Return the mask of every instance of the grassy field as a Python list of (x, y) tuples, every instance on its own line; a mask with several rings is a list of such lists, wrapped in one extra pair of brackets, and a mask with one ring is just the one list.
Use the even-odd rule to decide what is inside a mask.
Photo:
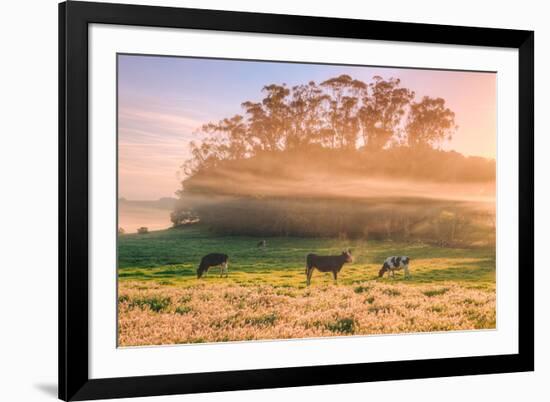
[[(170, 229), (142, 235), (132, 234), (119, 236), (119, 345), (124, 346), (310, 337), (496, 328), (495, 256), (493, 247), (464, 249), (435, 247), (420, 243), (407, 243), (355, 240), (281, 237), (267, 238), (267, 249), (256, 249), (258, 238), (241, 236), (217, 236), (199, 225), (180, 229)], [(307, 253), (338, 254), (349, 247), (353, 250), (354, 262), (344, 266), (335, 285), (330, 274), (314, 273), (311, 287), (305, 287), (305, 257)], [(219, 278), (218, 269), (212, 268), (207, 277), (200, 280), (196, 279), (196, 269), (201, 257), (209, 252), (223, 252), (229, 255), (229, 278)], [(404, 279), (401, 272), (395, 278), (378, 278), (377, 274), (384, 259), (392, 255), (409, 255), (412, 278)]]

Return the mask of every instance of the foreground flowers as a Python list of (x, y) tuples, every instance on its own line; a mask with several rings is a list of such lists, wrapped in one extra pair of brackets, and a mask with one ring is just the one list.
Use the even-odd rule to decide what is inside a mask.
[(456, 284), (418, 285), (413, 286), (405, 283), (381, 283), (374, 281), (359, 282), (351, 286), (329, 285), (307, 288), (264, 285), (246, 285), (215, 283), (203, 283), (188, 287), (163, 286), (153, 282), (134, 282), (126, 281), (119, 284), (119, 346), (128, 346), (210, 342), (338, 336), (482, 329), (493, 329), (496, 325), (496, 292)]

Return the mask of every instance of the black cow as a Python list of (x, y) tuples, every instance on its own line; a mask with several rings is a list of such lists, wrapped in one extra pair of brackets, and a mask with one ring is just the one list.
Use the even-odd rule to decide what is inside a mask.
[(202, 258), (199, 266), (197, 270), (197, 277), (200, 279), (203, 275), (203, 274), (207, 273), (209, 268), (213, 266), (220, 266), (220, 278), (225, 274), (226, 278), (228, 275), (228, 255), (221, 253), (210, 253)]
[(305, 270), (307, 281), (307, 285), (310, 285), (311, 278), (314, 268), (322, 272), (332, 272), (335, 281), (337, 281), (337, 277), (338, 273), (342, 268), (345, 263), (350, 263), (354, 261), (351, 254), (351, 250), (347, 251), (343, 251), (341, 255), (335, 256), (321, 256), (314, 254), (308, 254), (306, 258), (306, 270)]

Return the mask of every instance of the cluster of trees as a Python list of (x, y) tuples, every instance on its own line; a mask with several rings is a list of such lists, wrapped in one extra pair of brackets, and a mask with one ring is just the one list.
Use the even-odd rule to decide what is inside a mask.
[(346, 75), (340, 75), (317, 84), (313, 81), (291, 87), (273, 84), (263, 87), (263, 100), (257, 102), (247, 101), (241, 104), (245, 113), (203, 125), (199, 131), (203, 136), (202, 141), (190, 143), (191, 157), (184, 165), (184, 171), (189, 177), (204, 168), (216, 167), (222, 161), (249, 158), (263, 152), (293, 150), (315, 145), (331, 149), (360, 149), (381, 150), (393, 145), (406, 145), (410, 147), (433, 147), (451, 138), (456, 128), (454, 112), (447, 107), (444, 99), (426, 96), (416, 101), (415, 92), (402, 86), (399, 79), (375, 76), (369, 84)]
[(495, 236), (494, 210), (474, 204), (454, 201), (397, 198), (360, 200), (352, 199), (318, 198), (314, 200), (284, 197), (267, 197), (263, 198), (210, 196), (206, 198), (189, 193), (172, 216), (173, 220), (179, 214), (188, 218), (193, 215), (200, 216), (200, 222), (214, 232), (227, 235), (323, 237), (358, 238), (374, 240), (416, 240), (450, 246), (455, 245), (468, 246), (494, 244)]
[[(457, 244), (494, 240), (494, 225), (489, 224), (494, 212), (477, 210), (472, 203), (456, 201), (445, 201), (438, 183), (456, 184), (455, 191), (465, 184), (477, 190), (478, 194), (490, 196), (496, 170), (495, 161), (478, 157), (467, 157), (456, 152), (436, 149), (442, 142), (451, 139), (456, 129), (454, 112), (447, 107), (444, 99), (427, 96), (417, 99), (413, 91), (402, 86), (399, 79), (375, 76), (368, 84), (344, 74), (318, 83), (314, 82), (293, 86), (271, 84), (264, 87), (261, 102), (242, 102), (243, 113), (201, 126), (201, 142), (191, 142), (191, 157), (183, 166), (186, 176), (177, 194), (179, 199), (170, 218), (175, 226), (201, 223), (214, 231), (229, 234), (268, 236), (335, 236), (395, 239), (419, 239)], [(433, 186), (421, 187), (424, 182), (437, 183)]]

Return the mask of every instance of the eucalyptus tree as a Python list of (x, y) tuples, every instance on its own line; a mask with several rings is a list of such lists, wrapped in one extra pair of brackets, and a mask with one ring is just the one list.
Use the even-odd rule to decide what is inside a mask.
[(359, 126), (358, 115), (360, 100), (358, 95), (368, 87), (364, 82), (353, 79), (348, 75), (344, 74), (337, 77), (329, 79), (320, 84), (326, 90), (329, 97), (329, 106), (327, 114), (328, 128), (326, 132), (329, 136), (329, 146), (332, 148), (355, 148), (357, 139), (359, 132)]
[(361, 127), (361, 131), (364, 145), (371, 149), (380, 149), (386, 146), (391, 139), (402, 135), (403, 121), (412, 100), (414, 99), (415, 93), (407, 88), (401, 87), (401, 80), (393, 78), (386, 80), (379, 76), (374, 76), (372, 81), (368, 86), (368, 91), (363, 91), (362, 106), (358, 114)]
[(407, 141), (409, 146), (414, 147), (434, 147), (446, 140), (450, 140), (455, 131), (458, 127), (455, 123), (455, 113), (447, 107), (443, 98), (432, 98), (425, 95), (420, 101), (411, 103), (406, 125)]
[(290, 115), (289, 120), (291, 132), (287, 139), (286, 149), (294, 149), (306, 146), (315, 143), (321, 143), (323, 140), (323, 134), (327, 128), (327, 124), (324, 118), (330, 98), (314, 81), (308, 82), (310, 83), (293, 86), (289, 105)]

